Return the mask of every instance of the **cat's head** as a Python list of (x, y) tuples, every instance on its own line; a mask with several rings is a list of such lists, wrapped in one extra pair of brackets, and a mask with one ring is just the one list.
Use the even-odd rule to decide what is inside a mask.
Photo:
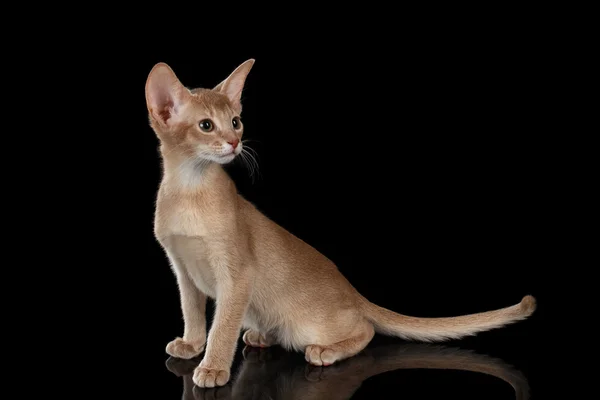
[(201, 88), (190, 90), (181, 83), (171, 68), (165, 63), (157, 63), (150, 72), (146, 84), (146, 100), (151, 126), (167, 151), (192, 159), (212, 161), (222, 164), (230, 163), (242, 150), (243, 125), (240, 118), (241, 110), (241, 96), (246, 78), (254, 63), (254, 59), (250, 59), (240, 65), (223, 81), (213, 89)]

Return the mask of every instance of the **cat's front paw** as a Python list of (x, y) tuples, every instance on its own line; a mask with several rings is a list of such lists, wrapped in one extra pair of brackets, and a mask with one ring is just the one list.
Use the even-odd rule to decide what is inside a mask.
[(186, 341), (179, 337), (167, 344), (166, 349), (166, 353), (173, 357), (184, 359), (190, 359), (195, 357), (199, 355), (204, 349), (205, 343), (200, 341), (196, 342)]
[(217, 368), (205, 367), (202, 362), (195, 370), (192, 378), (195, 385), (202, 388), (210, 388), (214, 387), (223, 386), (229, 381), (231, 371)]

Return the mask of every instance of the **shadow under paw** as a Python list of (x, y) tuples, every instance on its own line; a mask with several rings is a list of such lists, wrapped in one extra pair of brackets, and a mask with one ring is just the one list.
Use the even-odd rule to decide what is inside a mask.
[(329, 366), (317, 366), (307, 363), (305, 367), (305, 377), (308, 381), (315, 382), (342, 376), (347, 377), (355, 375), (359, 375), (367, 369), (375, 362), (374, 358), (361, 353), (348, 360), (348, 359), (341, 360)]
[(269, 348), (260, 348), (249, 346), (245, 346), (242, 352), (243, 357), (246, 362), (253, 363), (266, 362), (273, 359), (273, 351)]
[(222, 400), (231, 399), (231, 389), (230, 384), (226, 386), (213, 388), (202, 388), (195, 386), (193, 390), (194, 400)]
[(202, 359), (202, 357), (200, 356), (190, 359), (183, 359), (170, 356), (166, 361), (165, 365), (168, 370), (174, 374), (179, 377), (188, 375), (192, 374), (196, 367), (198, 366)]

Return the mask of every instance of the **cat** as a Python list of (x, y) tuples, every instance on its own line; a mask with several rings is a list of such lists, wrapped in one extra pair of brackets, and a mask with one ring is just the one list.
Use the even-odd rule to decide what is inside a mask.
[[(489, 375), (499, 379), (512, 386), (517, 400), (526, 400), (530, 398), (530, 388), (527, 378), (523, 373), (500, 359), (463, 349), (425, 344), (387, 344), (389, 345), (368, 346), (365, 350), (341, 363), (328, 367), (307, 367), (300, 364), (294, 353), (278, 352), (275, 348), (257, 349), (246, 346), (243, 351), (243, 361), (232, 379), (232, 384), (224, 387), (201, 389), (195, 388), (193, 381), (193, 373), (197, 363), (194, 359), (188, 360), (169, 357), (165, 364), (168, 370), (183, 380), (183, 400), (216, 399), (257, 399), (322, 400), (347, 400), (354, 396), (365, 380), (383, 373), (404, 369), (427, 369), (465, 371)], [(406, 394), (400, 386), (397, 391), (398, 395)]]
[[(520, 303), (501, 309), (463, 316), (442, 318), (420, 318), (402, 315), (373, 304), (358, 292), (327, 257), (265, 216), (251, 203), (237, 193), (236, 186), (223, 167), (244, 152), (241, 93), (255, 60), (249, 59), (240, 65), (215, 87), (190, 89), (183, 85), (170, 66), (163, 62), (155, 64), (147, 77), (145, 92), (149, 123), (158, 138), (162, 165), (162, 177), (156, 200), (154, 234), (166, 254), (177, 281), (184, 324), (184, 334), (166, 345), (166, 352), (171, 356), (187, 359), (206, 353), (194, 373), (193, 382), (200, 387), (224, 386), (229, 380), (231, 366), (240, 332), (244, 328), (243, 341), (250, 346), (265, 347), (277, 344), (289, 350), (304, 352), (306, 361), (317, 366), (326, 366), (358, 354), (377, 333), (426, 342), (458, 338), (503, 326), (529, 317), (536, 309), (536, 300), (528, 294)], [(214, 320), (207, 337), (205, 310), (207, 297), (214, 299), (216, 304)]]

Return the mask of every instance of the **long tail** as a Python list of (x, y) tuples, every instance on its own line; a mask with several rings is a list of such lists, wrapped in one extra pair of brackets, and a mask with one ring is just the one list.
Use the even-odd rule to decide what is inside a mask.
[(504, 326), (527, 318), (536, 310), (536, 299), (528, 294), (517, 304), (502, 309), (454, 317), (436, 318), (422, 318), (403, 315), (376, 305), (363, 298), (361, 307), (366, 318), (374, 325), (376, 332), (386, 335), (400, 337), (406, 339), (427, 342), (442, 341), (450, 339), (457, 339)]

